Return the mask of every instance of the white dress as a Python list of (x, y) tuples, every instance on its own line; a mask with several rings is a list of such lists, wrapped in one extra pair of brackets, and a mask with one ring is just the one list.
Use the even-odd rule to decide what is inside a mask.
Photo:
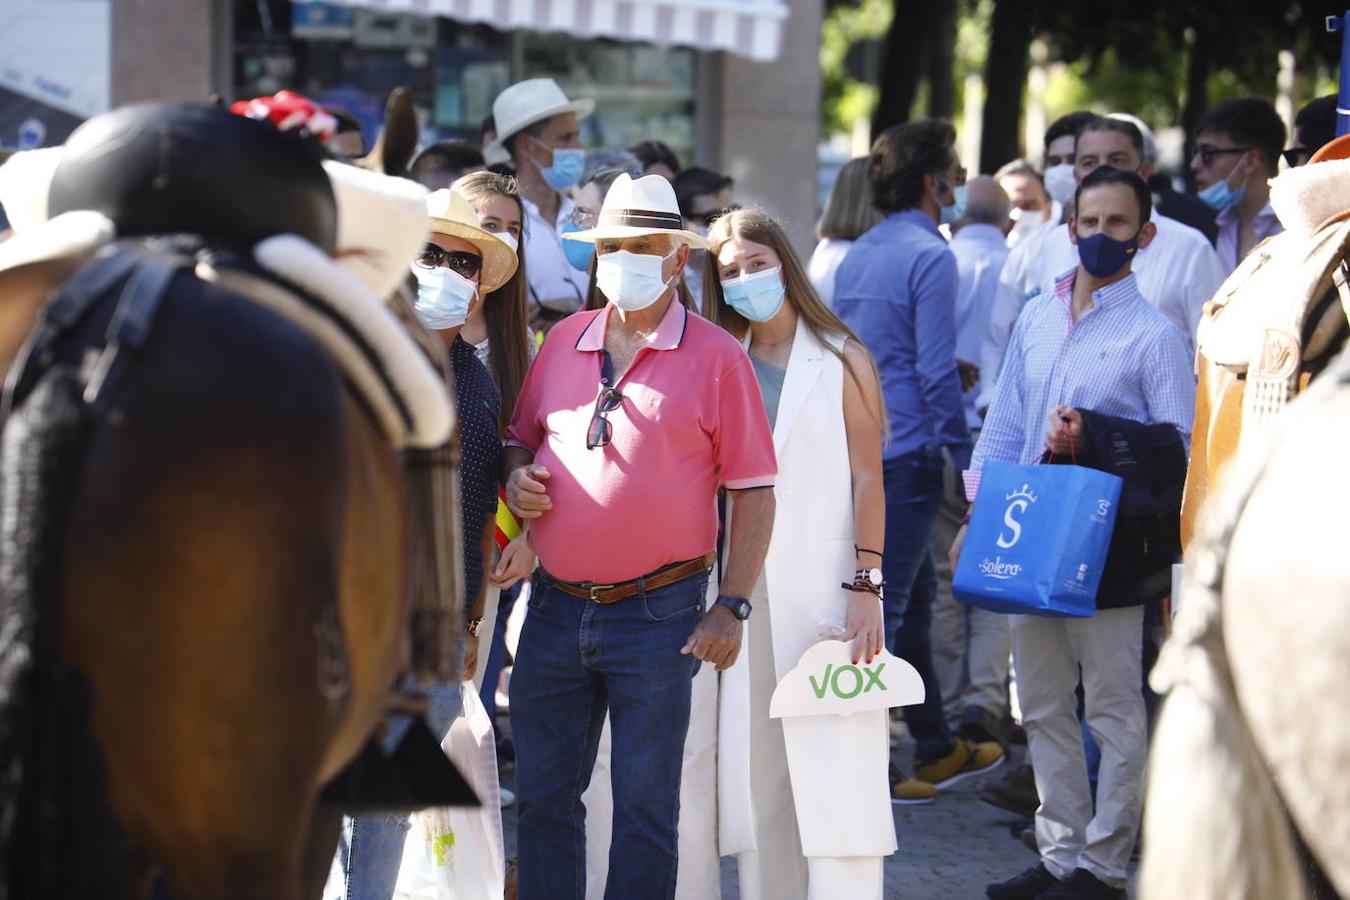
[(774, 435), (778, 464), (775, 523), (764, 570), (755, 590), (741, 658), (722, 675), (719, 710), (718, 799), (721, 854), (739, 856), (743, 900), (807, 898), (881, 898), (883, 858), (897, 849), (888, 783), (889, 744), (886, 711), (872, 710), (845, 717), (819, 716), (769, 720), (768, 706), (773, 687), (829, 627), (843, 628), (850, 594), (840, 586), (855, 568), (851, 472), (843, 415), (844, 364), (799, 321), (779, 403)]

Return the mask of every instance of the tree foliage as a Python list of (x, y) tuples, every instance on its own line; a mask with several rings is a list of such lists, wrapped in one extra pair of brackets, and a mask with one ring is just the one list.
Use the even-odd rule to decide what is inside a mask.
[[(874, 130), (919, 115), (953, 115), (961, 106), (959, 87), (968, 71), (982, 71), (986, 87), (980, 167), (987, 171), (1018, 153), (1029, 46), (1039, 38), (1049, 50), (1047, 63), (1064, 63), (1067, 75), (1052, 83), (1046, 101), (1052, 115), (1083, 107), (1130, 110), (1156, 125), (1181, 125), (1189, 134), (1207, 106), (1221, 98), (1246, 94), (1275, 96), (1278, 52), (1292, 49), (1303, 71), (1334, 70), (1339, 60), (1340, 36), (1325, 34), (1325, 16), (1343, 12), (1348, 0), (1132, 0), (1128, 3), (1068, 2), (1062, 0), (827, 0), (827, 21), (820, 54), (826, 82), (826, 128), (838, 132), (870, 112)], [(842, 62), (853, 43), (881, 37), (883, 49), (877, 84), (864, 86), (844, 73)], [(973, 30), (984, 38), (984, 52), (976, 55), (961, 47)], [(955, 52), (933, 50), (935, 43), (947, 44), (959, 35)], [(949, 10), (956, 22), (948, 26), (944, 18)]]

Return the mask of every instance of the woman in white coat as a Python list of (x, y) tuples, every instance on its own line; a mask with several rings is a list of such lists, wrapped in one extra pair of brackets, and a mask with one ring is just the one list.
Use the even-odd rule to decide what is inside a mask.
[(887, 778), (889, 748), (886, 710), (871, 710), (850, 715), (769, 719), (771, 692), (809, 647), (830, 636), (851, 642), (853, 661), (870, 661), (883, 647), (883, 613), (871, 572), (880, 570), (885, 521), (881, 455), (885, 418), (877, 370), (861, 341), (820, 301), (780, 226), (762, 210), (735, 210), (716, 221), (709, 234), (711, 271), (705, 289), (705, 316), (745, 340), (772, 425), (779, 469), (775, 490), (777, 505), (771, 546), (754, 594), (741, 659), (722, 675), (718, 757), (720, 845), (723, 855), (737, 855), (743, 900), (847, 897), (853, 900), (882, 897), (882, 859), (897, 849)]

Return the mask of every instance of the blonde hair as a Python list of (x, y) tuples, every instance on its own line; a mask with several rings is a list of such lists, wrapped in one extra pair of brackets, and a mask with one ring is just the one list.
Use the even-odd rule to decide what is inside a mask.
[(869, 158), (861, 157), (850, 160), (840, 169), (830, 190), (823, 213), (817, 227), (817, 237), (821, 239), (855, 240), (882, 220), (881, 214), (874, 205), (872, 189), (868, 172)]
[[(858, 336), (820, 300), (781, 225), (763, 209), (745, 208), (726, 213), (715, 220), (708, 233), (710, 243), (704, 275), (703, 316), (741, 339), (751, 324), (726, 302), (718, 272), (718, 256), (725, 243), (735, 239), (750, 241), (771, 248), (779, 258), (786, 299), (818, 341), (837, 357), (861, 389), (863, 384), (859, 374), (844, 354), (829, 339), (830, 335), (851, 339), (865, 356), (874, 379), (880, 381), (875, 362)], [(889, 422), (883, 405), (879, 404), (870, 410), (880, 425), (884, 440), (889, 440)]]

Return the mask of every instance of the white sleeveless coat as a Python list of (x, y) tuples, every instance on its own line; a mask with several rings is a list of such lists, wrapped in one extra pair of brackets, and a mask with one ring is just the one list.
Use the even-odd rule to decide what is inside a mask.
[[(805, 650), (819, 641), (825, 622), (843, 627), (850, 593), (841, 587), (855, 569), (852, 486), (843, 408), (844, 364), (815, 337), (800, 316), (782, 389), (773, 437), (778, 465), (775, 520), (764, 571), (769, 609), (755, 608), (745, 628), (755, 628), (756, 617), (770, 615), (776, 677), (780, 680), (794, 667)], [(888, 856), (897, 849), (888, 780), (889, 741), (887, 713), (880, 709), (847, 716), (796, 717), (784, 720), (786, 749), (803, 852), (808, 857)], [(737, 663), (721, 675), (718, 746), (719, 843), (722, 856), (756, 850), (750, 790), (749, 713), (749, 642), (747, 638)], [(710, 600), (716, 595), (716, 579), (710, 579)], [(728, 504), (728, 534), (734, 498)], [(842, 350), (842, 337), (831, 341)]]

